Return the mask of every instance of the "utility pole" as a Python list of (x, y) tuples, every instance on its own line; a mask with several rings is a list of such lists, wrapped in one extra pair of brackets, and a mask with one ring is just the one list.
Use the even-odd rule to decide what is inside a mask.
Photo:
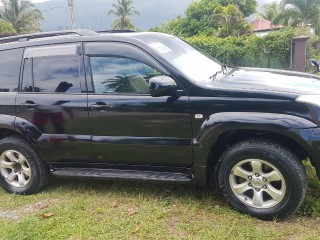
[(71, 21), (71, 30), (75, 30), (75, 24), (74, 9), (74, 0), (66, 0), (68, 1), (68, 5), (70, 13)]

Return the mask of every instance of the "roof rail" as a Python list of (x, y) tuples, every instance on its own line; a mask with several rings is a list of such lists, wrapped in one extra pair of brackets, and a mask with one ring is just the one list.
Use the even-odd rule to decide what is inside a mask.
[(98, 31), (98, 33), (127, 33), (136, 32), (135, 30), (121, 29), (117, 30), (112, 30)]
[(0, 45), (1, 43), (18, 42), (23, 42), (28, 41), (32, 39), (44, 38), (49, 37), (61, 36), (68, 35), (72, 35), (74, 34), (80, 36), (88, 36), (97, 35), (98, 33), (94, 31), (82, 29), (78, 29), (80, 30), (75, 30), (57, 31), (47, 32), (33, 33), (29, 34), (15, 35), (7, 37), (0, 38)]

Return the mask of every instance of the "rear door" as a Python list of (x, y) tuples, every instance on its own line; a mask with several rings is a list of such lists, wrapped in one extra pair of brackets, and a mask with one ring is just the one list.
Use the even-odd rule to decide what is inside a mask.
[(165, 70), (149, 55), (135, 46), (123, 43), (85, 43), (86, 67), (89, 73), (88, 78), (88, 86), (93, 91), (89, 95), (88, 104), (90, 109), (89, 113), (92, 132), (94, 162), (117, 164), (142, 165), (153, 165), (192, 166), (192, 138), (191, 121), (189, 109), (189, 100), (185, 93), (178, 99), (171, 101), (169, 97), (162, 97), (154, 98), (149, 93), (148, 81), (153, 76), (166, 74)]
[(17, 114), (21, 121), (30, 122), (40, 130), (42, 134), (37, 143), (37, 148), (46, 161), (51, 162), (67, 162), (92, 161), (91, 135), (87, 107), (87, 89), (84, 77), (83, 65), (82, 44), (77, 44), (54, 45), (50, 46), (27, 48), (24, 53), (22, 78), (21, 83), (21, 90), (17, 96)]
[(15, 49), (0, 51), (0, 97), (1, 101), (0, 114), (1, 115), (0, 122), (0, 126), (7, 128), (13, 128), (13, 124), (15, 117), (15, 100), (18, 88), (20, 68), (23, 52), (23, 48)]

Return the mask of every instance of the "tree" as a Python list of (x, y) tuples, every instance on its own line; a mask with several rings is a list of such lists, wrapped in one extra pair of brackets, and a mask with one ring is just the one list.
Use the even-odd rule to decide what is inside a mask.
[(11, 23), (6, 22), (2, 20), (0, 20), (0, 34), (11, 34), (16, 33), (16, 32)]
[(263, 7), (264, 13), (259, 13), (259, 16), (263, 18), (264, 19), (268, 20), (275, 24), (279, 24), (280, 22), (278, 18), (280, 14), (284, 11), (284, 9), (282, 5), (275, 1), (270, 4), (265, 4)]
[(149, 29), (149, 31), (156, 32), (161, 32), (176, 35), (178, 36), (183, 34), (184, 36), (187, 29), (183, 28), (187, 26), (187, 19), (180, 16), (179, 16), (175, 19), (167, 20), (167, 21), (156, 27)]
[(112, 14), (118, 17), (112, 24), (112, 28), (115, 29), (135, 29), (135, 27), (132, 22), (130, 16), (135, 15), (140, 15), (140, 14), (133, 5), (133, 4), (132, 0), (117, 0), (117, 4), (111, 4), (114, 9), (109, 11), (108, 15)]
[(35, 7), (29, 0), (1, 0), (3, 7), (0, 11), (0, 19), (5, 21), (11, 23), (16, 32), (20, 33), (23, 32), (30, 32), (41, 31), (39, 21), (43, 19), (42, 13), (37, 9)]
[(151, 30), (160, 31), (184, 37), (189, 37), (200, 34), (209, 35), (213, 35), (217, 31), (210, 22), (209, 18), (213, 13), (215, 8), (219, 5), (217, 0), (201, 0), (197, 1), (193, 1), (188, 7), (185, 12), (185, 17), (179, 16), (175, 19), (170, 20), (166, 22), (158, 27)]
[[(244, 18), (244, 14), (238, 9), (237, 5), (227, 4), (225, 7), (220, 5), (219, 2), (227, 2), (222, 0), (200, 0), (196, 1), (192, 1), (188, 7), (185, 12), (185, 17), (178, 16), (176, 19), (170, 20), (157, 27), (150, 30), (155, 31), (159, 31), (177, 35), (183, 37), (191, 37), (197, 35), (205, 35), (210, 36), (218, 34), (222, 36), (226, 36), (230, 34), (237, 36), (247, 32), (250, 28), (249, 24)], [(248, 9), (255, 9), (256, 1), (248, 0), (244, 1), (234, 1), (239, 3), (239, 5)], [(232, 22), (231, 24), (237, 24), (229, 28), (230, 24), (224, 25), (221, 18), (223, 14), (233, 14), (230, 21)], [(229, 13), (223, 12), (226, 7)], [(222, 10), (222, 12), (214, 12), (219, 10)], [(249, 10), (245, 11), (248, 13)], [(244, 2), (247, 4), (246, 6)]]
[(218, 0), (218, 1), (221, 5), (226, 7), (226, 6), (230, 4), (238, 6), (241, 12), (247, 17), (256, 12), (257, 5), (257, 1), (255, 0)]
[(282, 0), (281, 4), (284, 6), (284, 10), (280, 13), (276, 19), (276, 21), (282, 21), (289, 25), (296, 27), (305, 27), (310, 26), (315, 29), (318, 34), (320, 33), (319, 22), (320, 24), (320, 0)]
[(213, 24), (214, 25), (219, 28), (219, 34), (221, 37), (234, 36), (239, 36), (250, 31), (250, 25), (246, 19), (245, 19), (243, 14), (238, 8), (238, 7), (230, 4), (225, 7), (224, 7), (220, 5), (215, 8), (214, 12), (210, 17), (210, 19)]

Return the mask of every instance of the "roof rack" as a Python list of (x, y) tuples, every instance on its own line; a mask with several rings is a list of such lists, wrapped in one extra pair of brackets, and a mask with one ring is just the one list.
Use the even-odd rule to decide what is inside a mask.
[(94, 31), (82, 29), (78, 30), (74, 30), (46, 32), (37, 33), (27, 34), (17, 35), (6, 37), (0, 38), (0, 45), (1, 43), (18, 42), (24, 42), (34, 39), (42, 38), (60, 36), (69, 35), (88, 36), (97, 35), (98, 33)]

